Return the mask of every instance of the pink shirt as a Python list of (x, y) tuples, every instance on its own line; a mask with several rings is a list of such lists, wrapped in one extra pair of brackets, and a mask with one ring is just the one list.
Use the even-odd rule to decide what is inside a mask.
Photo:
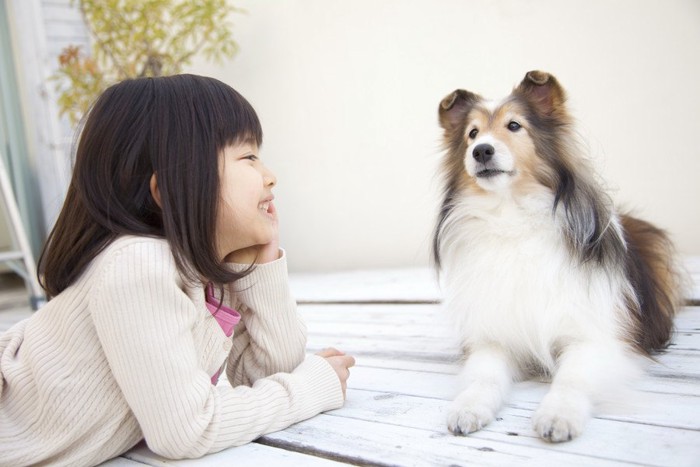
[[(235, 310), (222, 304), (214, 297), (213, 288), (210, 283), (206, 289), (206, 306), (210, 312), (222, 329), (227, 337), (231, 337), (233, 334), (234, 326), (240, 321), (241, 317), (239, 313)], [(211, 378), (212, 384), (216, 384), (223, 368), (223, 365)]]

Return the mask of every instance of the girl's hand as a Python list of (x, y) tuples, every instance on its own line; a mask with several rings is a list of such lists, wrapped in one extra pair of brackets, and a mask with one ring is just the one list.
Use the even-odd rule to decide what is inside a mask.
[(274, 261), (280, 258), (279, 241), (280, 240), (276, 239), (269, 243), (264, 245), (255, 245), (235, 251), (225, 257), (225, 262), (241, 264), (251, 264), (254, 262), (257, 264), (262, 264)]
[(347, 381), (350, 375), (349, 368), (355, 365), (355, 359), (351, 356), (346, 355), (345, 353), (334, 348), (328, 348), (321, 351), (316, 354), (326, 359), (327, 361), (335, 371), (340, 381), (344, 399), (346, 395)]
[(273, 223), (273, 232), (272, 239), (269, 243), (260, 245), (253, 245), (249, 247), (237, 250), (229, 254), (225, 258), (225, 262), (241, 264), (253, 264), (251, 263), (262, 264), (271, 262), (280, 259), (278, 222), (276, 218), (276, 212), (273, 204), (272, 209), (276, 219)]
[(270, 243), (263, 245), (258, 245), (258, 257), (256, 261), (258, 264), (262, 264), (274, 261), (280, 258), (281, 253), (279, 247), (279, 239), (278, 234)]

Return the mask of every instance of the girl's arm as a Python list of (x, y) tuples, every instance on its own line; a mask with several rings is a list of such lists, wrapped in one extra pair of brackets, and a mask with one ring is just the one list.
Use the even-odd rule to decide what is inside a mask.
[[(306, 327), (296, 308), (296, 303), (289, 291), (286, 257), (283, 251), (279, 259), (268, 263), (257, 265), (252, 273), (232, 285), (228, 293), (235, 297), (232, 304), (241, 315), (241, 320), (234, 330), (233, 345), (227, 364), (227, 376), (232, 386), (249, 385), (261, 378), (280, 372), (290, 372), (305, 359)], [(230, 264), (234, 270), (244, 270), (248, 265)]]
[(110, 252), (102, 268), (101, 279), (90, 300), (92, 322), (85, 325), (94, 325), (114, 379), (101, 384), (113, 384), (124, 397), (115, 399), (114, 406), (104, 410), (115, 410), (125, 401), (136, 419), (148, 446), (155, 452), (168, 458), (192, 458), (251, 441), (260, 435), (281, 429), (326, 410), (341, 407), (343, 400), (341, 385), (333, 368), (320, 356), (310, 357), (289, 373), (280, 373), (257, 381), (250, 387), (213, 386), (200, 361), (202, 350), (197, 347), (191, 330), (207, 309), (198, 309), (184, 291), (172, 257), (166, 243), (153, 240), (143, 240)]

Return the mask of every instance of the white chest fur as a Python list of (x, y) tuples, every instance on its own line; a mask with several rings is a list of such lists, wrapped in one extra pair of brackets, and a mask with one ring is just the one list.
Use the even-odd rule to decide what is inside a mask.
[(614, 339), (619, 333), (617, 314), (622, 307), (620, 288), (614, 279), (593, 268), (580, 265), (570, 254), (551, 208), (551, 197), (539, 197), (516, 203), (511, 200), (481, 200), (464, 199), (458, 202), (444, 225), (440, 251), (443, 268), (441, 275), (444, 296), (444, 306), (458, 331), (463, 344), (468, 348), (480, 345), (500, 345), (519, 360), (534, 360), (538, 365), (552, 369), (558, 347), (580, 339), (591, 340)]

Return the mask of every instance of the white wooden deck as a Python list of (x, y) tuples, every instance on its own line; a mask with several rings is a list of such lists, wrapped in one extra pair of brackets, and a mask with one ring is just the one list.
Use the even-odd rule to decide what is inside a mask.
[[(355, 355), (358, 364), (351, 371), (345, 406), (266, 436), (249, 445), (233, 448), (197, 460), (171, 461), (156, 456), (142, 445), (105, 465), (114, 466), (152, 465), (157, 466), (308, 466), (345, 464), (415, 466), (430, 465), (554, 465), (597, 466), (620, 465), (700, 466), (700, 305), (700, 257), (687, 262), (694, 275), (693, 306), (687, 306), (676, 319), (676, 333), (669, 351), (650, 366), (648, 374), (639, 384), (640, 397), (621, 406), (607, 408), (589, 423), (581, 437), (564, 444), (550, 444), (539, 439), (531, 428), (530, 417), (547, 390), (545, 383), (527, 382), (517, 384), (495, 422), (468, 437), (454, 437), (445, 428), (445, 411), (455, 392), (458, 354), (447, 323), (440, 312), (439, 293), (432, 272), (426, 269), (292, 275), (292, 286), (309, 327), (309, 353), (331, 345)], [(0, 312), (0, 331), (13, 320), (26, 316), (29, 310), (16, 307)], [(0, 310), (18, 296), (1, 294)]]

